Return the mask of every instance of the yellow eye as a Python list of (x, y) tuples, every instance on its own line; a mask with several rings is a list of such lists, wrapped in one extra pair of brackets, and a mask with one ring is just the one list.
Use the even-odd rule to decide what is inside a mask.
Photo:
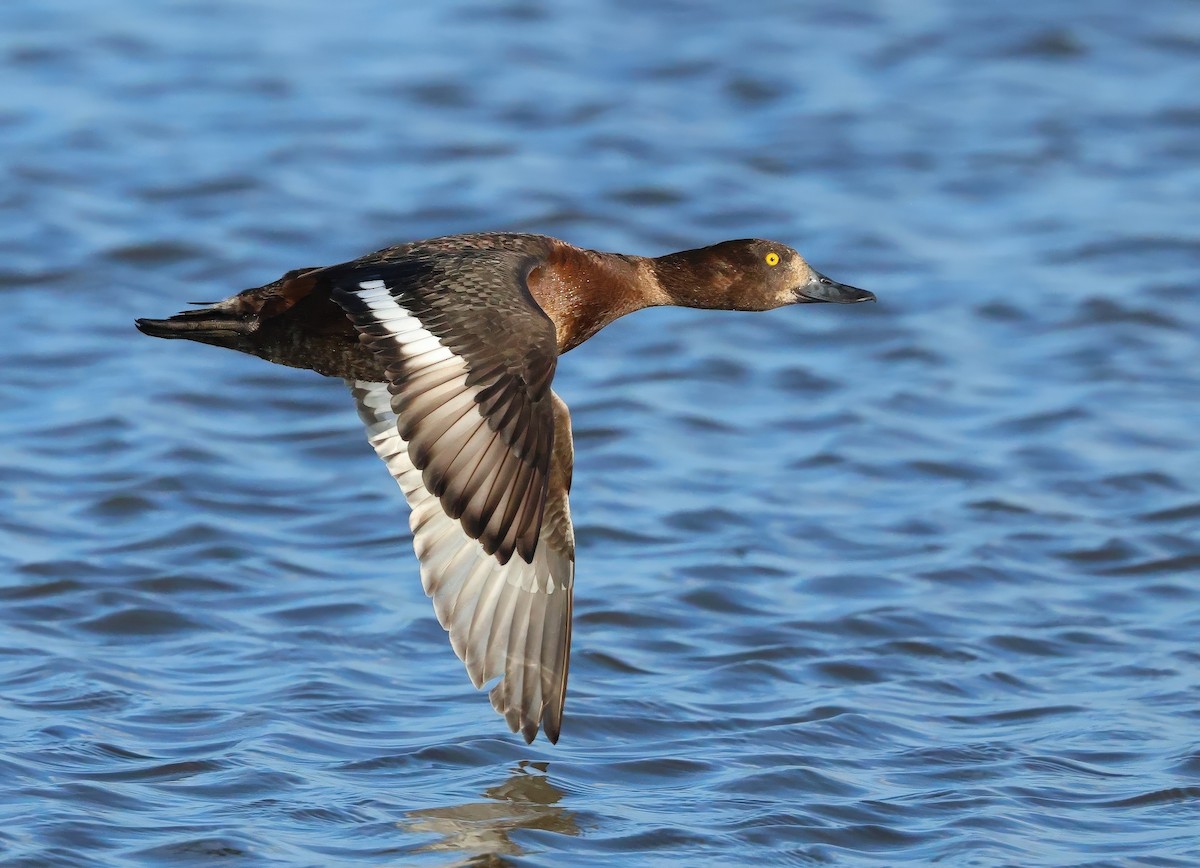
[(766, 254), (765, 259), (766, 263), (770, 266), (775, 266), (779, 263), (780, 259), (779, 255), (773, 251)]

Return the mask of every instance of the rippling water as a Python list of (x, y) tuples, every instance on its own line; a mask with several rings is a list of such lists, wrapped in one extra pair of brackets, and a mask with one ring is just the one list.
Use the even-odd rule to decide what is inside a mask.
[[(236, 864), (663, 864), (965, 863), (1193, 865), (1200, 855), (1200, 9), (1194, 2), (984, 3), (549, 3), (339, 3), (10, 0), (0, 6), (0, 295), (6, 339), (0, 347), (0, 857), (5, 865)], [(421, 591), (399, 492), (370, 451), (341, 383), (206, 347), (150, 341), (132, 331), (133, 316), (152, 316), (402, 239), (499, 227), (548, 232), (582, 245), (645, 254), (751, 234), (792, 242), (830, 276), (877, 291), (879, 305), (746, 315), (657, 309), (619, 322), (562, 361), (555, 386), (574, 409), (579, 567), (571, 689), (561, 744), (524, 746), (472, 689)]]

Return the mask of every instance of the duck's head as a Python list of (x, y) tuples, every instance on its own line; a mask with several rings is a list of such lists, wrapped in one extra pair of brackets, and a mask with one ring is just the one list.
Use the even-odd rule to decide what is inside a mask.
[(760, 239), (743, 239), (723, 242), (712, 246), (668, 255), (656, 261), (660, 282), (676, 304), (693, 307), (745, 310), (767, 310), (791, 304), (810, 303), (854, 303), (876, 300), (873, 293), (834, 281), (813, 269), (794, 249), (781, 243)]

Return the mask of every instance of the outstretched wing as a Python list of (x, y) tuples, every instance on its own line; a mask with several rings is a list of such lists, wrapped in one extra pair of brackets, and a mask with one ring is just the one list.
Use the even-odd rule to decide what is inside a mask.
[(558, 739), (567, 670), (574, 552), (567, 500), (571, 468), (570, 415), (549, 388), (558, 355), (554, 326), (528, 293), (527, 276), (540, 260), (536, 253), (489, 250), (417, 253), (385, 262), (359, 262), (323, 271), (332, 286), (331, 297), (345, 310), (365, 343), (381, 358), (387, 384), (351, 384), (372, 443), (401, 486), (412, 508), (411, 525), (425, 589), (476, 686), (503, 675), (491, 694), (493, 705), (530, 741), (543, 724), (549, 739)]
[(393, 398), (386, 383), (349, 382), (370, 442), (401, 487), (412, 510), (410, 519), (424, 590), (433, 599), (435, 611), (476, 687), (495, 677), (503, 677), (490, 693), (493, 705), (513, 729), (531, 742), (541, 725), (550, 741), (556, 742), (560, 732), (569, 663), (574, 566), (574, 540), (568, 500), (574, 454), (567, 406), (551, 391), (555, 427), (544, 516), (531, 562), (517, 557), (505, 562), (484, 548), (426, 487), (422, 473), (411, 460), (411, 453), (392, 408)]
[(365, 342), (383, 361), (402, 438), (408, 443), (411, 462), (421, 471), (426, 489), (438, 497), (447, 515), (460, 521), (465, 532), (504, 564), (515, 552), (528, 563), (533, 559), (542, 518), (554, 431), (554, 415), (549, 392), (558, 355), (554, 325), (529, 294), (526, 278), (538, 261), (537, 256), (500, 251), (469, 251), (404, 259), (391, 263), (337, 267), (322, 274), (333, 283), (332, 298), (344, 308)]

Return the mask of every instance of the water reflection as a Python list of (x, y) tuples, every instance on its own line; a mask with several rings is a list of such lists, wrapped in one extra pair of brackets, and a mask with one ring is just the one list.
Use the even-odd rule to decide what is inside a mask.
[(564, 794), (548, 778), (548, 763), (522, 761), (502, 784), (485, 790), (483, 794), (489, 801), (477, 802), (411, 811), (400, 826), (408, 832), (440, 835), (439, 839), (417, 848), (421, 852), (450, 852), (462, 857), (446, 864), (455, 865), (507, 864), (501, 857), (521, 855), (526, 851), (509, 836), (515, 830), (534, 829), (578, 837), (580, 831), (572, 813), (556, 805)]

